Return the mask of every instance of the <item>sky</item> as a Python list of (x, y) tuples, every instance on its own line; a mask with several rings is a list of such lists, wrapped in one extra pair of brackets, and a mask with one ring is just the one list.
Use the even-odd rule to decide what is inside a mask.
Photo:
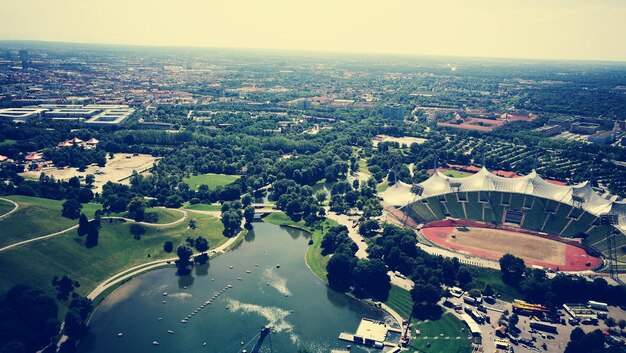
[(626, 61), (626, 0), (371, 0), (72, 0), (0, 0), (0, 40), (34, 40), (112, 44), (251, 48), (393, 54), (511, 58)]

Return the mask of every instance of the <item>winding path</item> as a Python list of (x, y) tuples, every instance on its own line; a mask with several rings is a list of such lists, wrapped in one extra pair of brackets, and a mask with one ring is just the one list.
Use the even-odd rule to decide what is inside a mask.
[[(173, 222), (161, 224), (155, 223), (137, 222), (132, 219), (127, 218), (123, 217), (102, 217), (102, 220), (124, 220), (128, 222), (132, 222), (147, 226), (160, 228), (163, 227), (167, 227), (179, 224), (183, 222), (188, 216), (188, 212), (185, 210), (166, 208), (169, 210), (173, 210), (178, 211), (183, 213), (183, 217)], [(73, 226), (57, 232), (34, 238), (14, 243), (1, 248), (0, 247), (0, 252), (6, 251), (6, 250), (33, 242), (42, 240), (57, 236), (78, 228), (78, 224)], [(16, 210), (17, 210), (17, 206), (14, 210), (0, 217), (1, 218)]]
[(4, 214), (0, 215), (0, 219), (4, 218), (10, 215), (19, 209), (19, 204), (16, 202), (12, 200), (0, 197), (0, 200), (2, 200), (10, 203), (14, 205), (14, 208), (10, 211)]

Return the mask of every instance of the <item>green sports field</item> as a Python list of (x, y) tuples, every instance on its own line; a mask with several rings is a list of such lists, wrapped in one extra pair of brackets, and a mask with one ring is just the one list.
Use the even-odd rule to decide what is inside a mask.
[(188, 178), (184, 178), (183, 182), (187, 183), (192, 190), (196, 190), (201, 185), (208, 185), (209, 189), (213, 189), (230, 184), (240, 177), (236, 175), (231, 175), (219, 174), (207, 173), (209, 174), (195, 175)]

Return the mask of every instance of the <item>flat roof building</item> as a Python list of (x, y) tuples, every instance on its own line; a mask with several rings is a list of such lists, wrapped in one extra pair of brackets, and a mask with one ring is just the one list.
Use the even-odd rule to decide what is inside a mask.
[(101, 113), (96, 115), (85, 121), (85, 124), (94, 125), (92, 126), (116, 125), (120, 124), (134, 113), (135, 109), (131, 108), (118, 108), (114, 109), (109, 109), (105, 110)]
[(28, 119), (36, 117), (41, 117), (42, 113), (46, 111), (46, 109), (40, 108), (8, 108), (6, 109), (0, 109), (0, 119), (10, 119), (14, 121), (24, 121)]

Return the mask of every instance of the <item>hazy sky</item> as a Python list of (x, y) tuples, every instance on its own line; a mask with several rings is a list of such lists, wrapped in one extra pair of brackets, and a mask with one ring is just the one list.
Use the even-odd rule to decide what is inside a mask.
[(0, 39), (23, 39), (95, 43), (255, 48), (414, 54), (528, 58), (626, 60), (626, 0), (375, 0), (166, 0), (0, 0)]

